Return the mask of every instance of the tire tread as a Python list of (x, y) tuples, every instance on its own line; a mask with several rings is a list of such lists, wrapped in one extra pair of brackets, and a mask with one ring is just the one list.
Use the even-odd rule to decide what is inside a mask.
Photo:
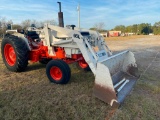
[[(11, 71), (18, 72), (24, 71), (28, 64), (28, 49), (26, 44), (25, 41), (18, 37), (13, 35), (8, 35), (8, 33), (2, 41), (1, 48), (1, 52), (3, 60), (3, 61), (8, 69)], [(8, 65), (7, 61), (5, 60), (4, 53), (4, 48), (6, 44), (11, 44), (12, 46), (15, 50), (17, 58), (15, 65), (13, 66)]]

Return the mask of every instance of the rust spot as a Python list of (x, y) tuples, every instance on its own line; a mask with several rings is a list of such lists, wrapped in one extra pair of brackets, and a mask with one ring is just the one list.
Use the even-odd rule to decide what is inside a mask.
[(93, 89), (93, 93), (94, 95), (95, 96), (101, 100), (109, 104), (110, 104), (112, 100), (117, 100), (116, 94), (115, 91), (111, 90), (113, 89), (103, 87), (97, 84), (95, 84)]
[(128, 73), (131, 75), (136, 77), (137, 78), (141, 77), (140, 76), (138, 69), (138, 68), (132, 65), (130, 65), (127, 70), (127, 74)]

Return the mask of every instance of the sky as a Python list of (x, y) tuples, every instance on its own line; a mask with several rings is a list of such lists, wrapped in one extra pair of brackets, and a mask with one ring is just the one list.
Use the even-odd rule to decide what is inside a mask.
[[(146, 23), (151, 23), (152, 25), (156, 22), (160, 21), (160, 0), (59, 0), (61, 2), (62, 4), (62, 9), (64, 16), (64, 24), (67, 25), (75, 24), (76, 25), (78, 24), (78, 20), (77, 5), (80, 4), (81, 10), (81, 27), (84, 28), (89, 28), (93, 27), (96, 23), (100, 23), (101, 22), (105, 23), (104, 29), (108, 30), (113, 28), (117, 25), (124, 25), (126, 26), (135, 24)], [(5, 0), (0, 0), (0, 18), (4, 17), (8, 20), (12, 20), (15, 24), (27, 19), (41, 21), (55, 19), (58, 23), (58, 14), (59, 8), (57, 2), (58, 0)]]

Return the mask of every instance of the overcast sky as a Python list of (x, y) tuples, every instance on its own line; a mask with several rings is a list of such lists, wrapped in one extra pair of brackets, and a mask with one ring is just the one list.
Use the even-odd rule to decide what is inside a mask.
[[(160, 0), (58, 0), (63, 3), (62, 4), (62, 10), (64, 13), (64, 21), (65, 25), (69, 24), (73, 24), (77, 25), (78, 18), (77, 11), (76, 12), (78, 3), (80, 3), (81, 9), (81, 27), (85, 28), (89, 28), (93, 27), (94, 24), (100, 22), (104, 22), (105, 24), (105, 29), (111, 29), (115, 27), (117, 25), (129, 25), (143, 23), (151, 23), (152, 25), (156, 22), (160, 21)], [(0, 17), (5, 17), (9, 20), (10, 19), (12, 19), (14, 23), (21, 23), (22, 20), (29, 19), (35, 19), (41, 21), (48, 19), (54, 19), (58, 21), (57, 13), (58, 11), (58, 7), (57, 0), (0, 0)]]

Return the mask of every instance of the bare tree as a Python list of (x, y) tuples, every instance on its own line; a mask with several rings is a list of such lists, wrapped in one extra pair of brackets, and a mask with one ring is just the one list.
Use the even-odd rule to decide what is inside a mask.
[(22, 26), (18, 24), (13, 24), (12, 27), (13, 30), (18, 29), (22, 29)]
[(21, 24), (23, 29), (27, 29), (26, 28), (31, 26), (31, 20), (28, 19), (23, 21), (22, 22)]
[(6, 27), (6, 19), (7, 18), (3, 17), (1, 18), (0, 19), (1, 26), (0, 27), (2, 29)]
[(5, 17), (0, 17), (0, 36), (4, 36), (5, 32), (6, 34), (7, 25), (9, 24), (13, 24), (12, 20), (8, 20), (8, 22)]
[(22, 23), (22, 28), (25, 29), (28, 27), (29, 27), (33, 24), (38, 28), (43, 27), (45, 23), (47, 23), (53, 25), (57, 25), (56, 21), (54, 20), (48, 20), (40, 21), (27, 19), (27, 20), (22, 21), (21, 25)]
[(53, 25), (57, 25), (57, 22), (54, 20), (45, 20), (40, 22), (39, 21), (39, 26), (42, 27), (43, 27), (45, 23), (47, 23)]
[(2, 19), (1, 21), (2, 18), (0, 16), (0, 29), (2, 29)]
[(100, 23), (95, 23), (94, 26), (95, 29), (99, 31), (103, 30), (105, 26), (105, 23), (103, 22), (98, 22)]
[(41, 25), (38, 23), (41, 23), (36, 20), (32, 20), (28, 19), (23, 21), (22, 21), (21, 25), (22, 23), (22, 28), (25, 29), (28, 27), (32, 26), (39, 27)]
[(5, 23), (8, 24), (13, 24), (13, 21), (11, 20), (9, 20)]

